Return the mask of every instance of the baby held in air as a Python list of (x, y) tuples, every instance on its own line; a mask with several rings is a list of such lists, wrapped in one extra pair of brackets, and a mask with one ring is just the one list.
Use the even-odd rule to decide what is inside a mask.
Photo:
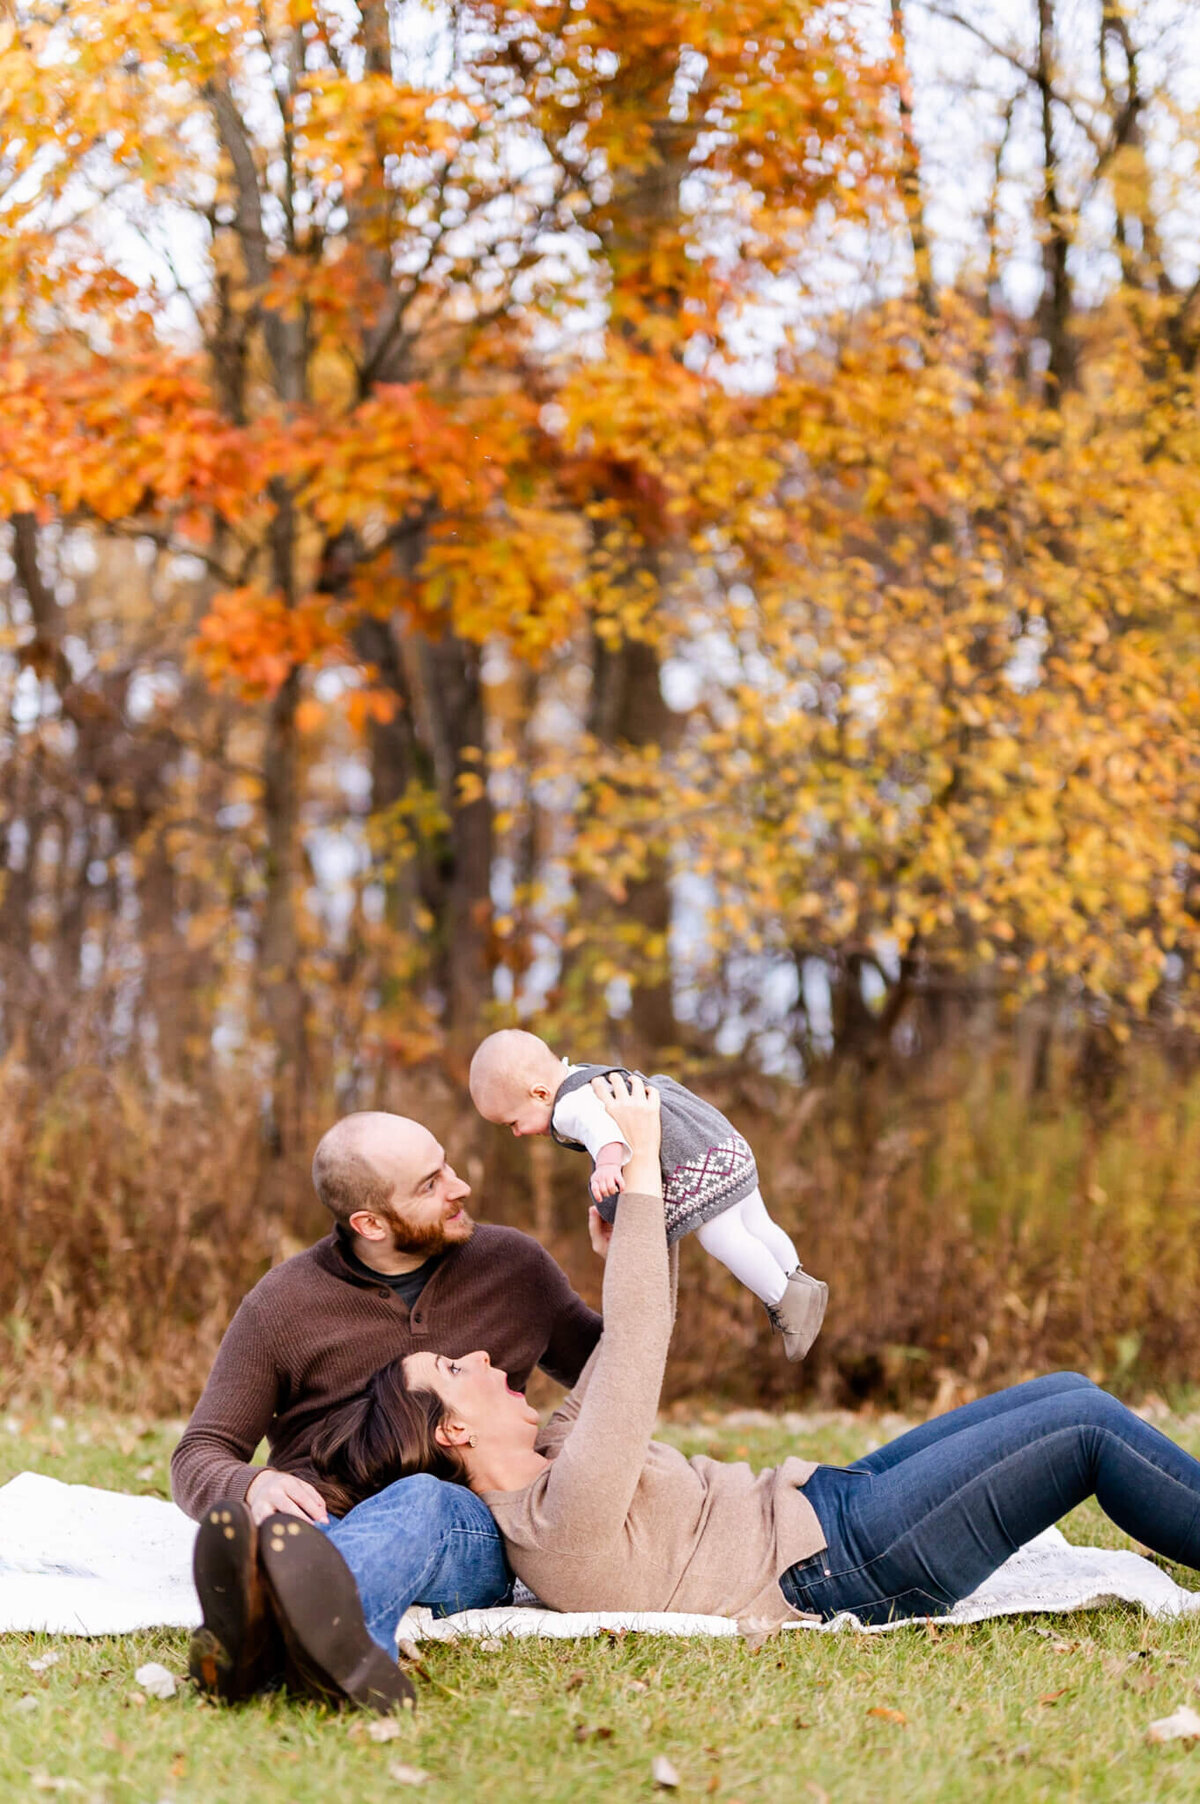
[[(668, 1244), (693, 1231), (703, 1246), (764, 1304), (789, 1361), (802, 1359), (817, 1337), (826, 1309), (828, 1286), (803, 1271), (790, 1237), (770, 1218), (759, 1188), (753, 1150), (718, 1110), (667, 1075), (649, 1078), (661, 1095), (661, 1163)], [(591, 1195), (603, 1219), (613, 1221), (630, 1149), (591, 1083), (593, 1079), (625, 1068), (560, 1060), (539, 1037), (521, 1030), (507, 1029), (490, 1035), (476, 1050), (469, 1075), (470, 1095), (480, 1114), (491, 1123), (509, 1127), (515, 1136), (544, 1135), (592, 1157)]]

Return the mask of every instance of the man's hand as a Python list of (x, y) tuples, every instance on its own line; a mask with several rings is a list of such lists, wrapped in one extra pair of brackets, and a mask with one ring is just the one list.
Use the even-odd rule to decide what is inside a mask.
[(593, 1250), (602, 1260), (606, 1259), (613, 1231), (613, 1224), (606, 1222), (600, 1215), (595, 1206), (589, 1208), (588, 1217), (588, 1228), (590, 1240)]
[(617, 1159), (613, 1160), (598, 1159), (590, 1180), (590, 1190), (592, 1196), (597, 1203), (607, 1197), (619, 1194), (625, 1187), (620, 1155), (624, 1151), (621, 1147)]
[(245, 1499), (255, 1524), (261, 1524), (271, 1513), (280, 1512), (297, 1516), (304, 1520), (322, 1524), (328, 1521), (328, 1511), (323, 1498), (313, 1485), (300, 1477), (265, 1467), (253, 1480), (247, 1490)]

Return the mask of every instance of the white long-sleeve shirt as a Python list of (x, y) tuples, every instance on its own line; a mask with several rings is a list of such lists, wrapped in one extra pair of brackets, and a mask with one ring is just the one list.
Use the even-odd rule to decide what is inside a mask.
[[(631, 1150), (613, 1119), (590, 1085), (584, 1085), (563, 1097), (555, 1106), (552, 1116), (552, 1125), (557, 1133), (584, 1146), (595, 1163), (601, 1148), (618, 1142), (622, 1148), (622, 1166), (629, 1160)], [(569, 1076), (579, 1066), (566, 1066), (564, 1077)]]

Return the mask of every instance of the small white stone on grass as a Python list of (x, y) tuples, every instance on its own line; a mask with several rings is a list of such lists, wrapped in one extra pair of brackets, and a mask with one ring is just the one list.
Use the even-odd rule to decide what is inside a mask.
[(1179, 1739), (1200, 1739), (1200, 1715), (1185, 1703), (1169, 1716), (1152, 1722), (1147, 1729), (1147, 1739), (1154, 1743), (1163, 1743)]
[(139, 1667), (134, 1674), (135, 1683), (149, 1695), (160, 1700), (166, 1700), (176, 1696), (177, 1686), (175, 1677), (163, 1666), (155, 1661)]
[(671, 1762), (664, 1755), (655, 1755), (652, 1760), (651, 1771), (653, 1781), (659, 1788), (674, 1789), (678, 1787), (680, 1782), (678, 1773)]
[(58, 1663), (60, 1656), (56, 1651), (50, 1651), (42, 1656), (29, 1661), (29, 1670), (35, 1674), (42, 1674)]
[(431, 1777), (425, 1770), (397, 1761), (389, 1764), (387, 1771), (389, 1777), (399, 1784), (410, 1785), (419, 1785), (424, 1783)]
[(39, 1704), (39, 1699), (35, 1694), (26, 1693), (17, 1700), (13, 1707), (15, 1712), (25, 1714), (37, 1711)]
[(386, 1743), (399, 1738), (403, 1732), (403, 1726), (395, 1716), (387, 1716), (370, 1721), (367, 1726), (366, 1732), (369, 1739), (377, 1743)]

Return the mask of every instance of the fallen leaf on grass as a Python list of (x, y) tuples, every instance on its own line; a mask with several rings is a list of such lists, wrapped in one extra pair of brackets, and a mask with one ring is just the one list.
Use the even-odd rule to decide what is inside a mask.
[(738, 1619), (737, 1626), (738, 1633), (744, 1641), (748, 1652), (755, 1653), (768, 1641), (781, 1633), (781, 1624), (768, 1618), (746, 1617)]
[(876, 1706), (868, 1708), (867, 1715), (899, 1726), (907, 1726), (908, 1718), (904, 1712), (894, 1708), (883, 1706)]
[(651, 1765), (651, 1773), (654, 1784), (662, 1789), (676, 1789), (680, 1782), (678, 1773), (671, 1762), (664, 1755), (654, 1755)]
[(160, 1663), (152, 1662), (139, 1667), (135, 1672), (135, 1683), (149, 1695), (159, 1700), (166, 1700), (176, 1696), (177, 1686), (175, 1677)]
[(477, 1645), (481, 1651), (494, 1652), (501, 1650), (504, 1644), (503, 1639), (497, 1636), (489, 1636), (481, 1639)]
[(390, 1763), (387, 1769), (388, 1776), (399, 1784), (414, 1785), (419, 1785), (428, 1781), (430, 1775), (422, 1769), (398, 1761)]
[(1147, 1729), (1147, 1740), (1153, 1743), (1163, 1743), (1179, 1739), (1200, 1739), (1200, 1715), (1185, 1703), (1169, 1716), (1152, 1722)]
[(58, 1663), (60, 1656), (56, 1651), (50, 1651), (38, 1658), (32, 1659), (28, 1662), (30, 1672), (36, 1674), (42, 1674)]
[(586, 1669), (575, 1669), (565, 1679), (563, 1688), (565, 1692), (570, 1693), (576, 1691), (586, 1682), (587, 1674)]
[(401, 1722), (394, 1715), (373, 1719), (366, 1727), (366, 1736), (375, 1743), (386, 1743), (399, 1738), (404, 1731)]
[(1059, 1700), (1073, 1689), (1069, 1686), (1065, 1686), (1040, 1695), (1038, 1700), (1039, 1706), (1050, 1707), (1056, 1705)]
[(576, 1725), (573, 1731), (574, 1740), (581, 1743), (590, 1740), (608, 1740), (612, 1738), (614, 1732), (612, 1728), (606, 1725), (591, 1726), (581, 1723)]

